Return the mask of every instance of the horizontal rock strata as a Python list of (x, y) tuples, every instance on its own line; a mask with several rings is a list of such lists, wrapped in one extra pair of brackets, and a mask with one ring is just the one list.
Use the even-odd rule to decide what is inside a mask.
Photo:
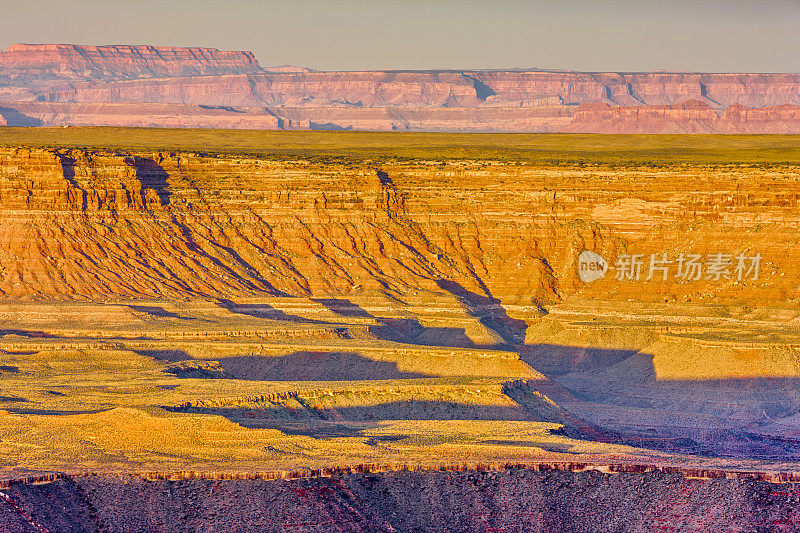
[[(384, 71), (321, 72), (288, 66), (262, 68), (250, 52), (220, 51), (215, 49), (139, 46), (17, 45), (0, 54), (0, 125), (23, 126), (50, 125), (108, 125), (277, 129), (350, 129), (379, 130), (642, 133), (799, 133), (798, 110), (800, 103), (800, 74), (777, 74), (656, 72), (634, 73), (598, 73), (528, 70), (502, 71)], [(153, 114), (153, 104), (164, 105)]]
[(5, 512), (0, 517), (0, 525), (15, 531), (122, 531), (133, 530), (168, 531), (177, 529), (257, 529), (261, 531), (283, 531), (287, 529), (361, 531), (464, 531), (485, 530), (580, 531), (635, 531), (683, 527), (700, 530), (795, 530), (798, 524), (794, 511), (799, 496), (796, 484), (778, 486), (750, 480), (724, 480), (698, 481), (659, 472), (609, 475), (596, 472), (533, 471), (522, 468), (497, 471), (406, 472), (386, 474), (335, 474), (331, 477), (288, 480), (263, 479), (160, 481), (101, 476), (61, 479), (42, 485), (16, 485), (0, 493)]
[[(376, 291), (395, 296), (425, 291), (451, 295), (464, 307), (512, 336), (515, 328), (499, 303), (541, 308), (579, 291), (588, 296), (665, 300), (715, 298), (784, 303), (797, 297), (796, 280), (800, 263), (795, 238), (798, 192), (795, 167), (706, 167), (621, 169), (541, 166), (480, 161), (371, 163), (367, 162), (317, 162), (171, 152), (148, 153), (12, 148), (0, 148), (0, 293), (6, 298), (73, 298), (146, 297), (150, 298), (223, 297), (250, 295), (342, 295)], [(688, 253), (763, 256), (759, 278), (681, 279), (645, 280), (651, 254), (667, 253), (671, 259)], [(614, 273), (589, 285), (577, 279), (577, 256), (584, 248), (596, 251), (612, 264), (623, 252), (644, 254), (641, 280), (615, 279)]]

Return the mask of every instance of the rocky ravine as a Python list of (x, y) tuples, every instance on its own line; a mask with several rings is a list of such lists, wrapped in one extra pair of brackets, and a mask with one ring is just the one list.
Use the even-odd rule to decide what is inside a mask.
[(346, 475), (293, 480), (227, 480), (147, 481), (133, 477), (81, 477), (60, 479), (43, 485), (15, 485), (0, 494), (0, 526), (17, 532), (166, 531), (185, 530), (349, 532), (483, 531), (589, 532), (596, 531), (795, 531), (799, 528), (796, 510), (799, 496), (796, 484), (777, 485), (749, 480), (690, 480), (676, 474), (604, 474), (597, 472), (536, 472), (522, 468), (491, 472), (416, 472)]
[(285, 129), (351, 129), (380, 130), (661, 133), (799, 133), (800, 74), (720, 74), (669, 72), (637, 73), (589, 73), (562, 71), (401, 71), (315, 72), (295, 67), (261, 67), (250, 52), (220, 51), (215, 49), (138, 46), (14, 45), (0, 55), (0, 125), (23, 126), (48, 125), (107, 125)]

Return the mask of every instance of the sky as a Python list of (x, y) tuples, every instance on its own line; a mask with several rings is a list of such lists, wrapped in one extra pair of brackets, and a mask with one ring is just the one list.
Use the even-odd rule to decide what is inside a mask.
[(800, 0), (642, 0), (563, 0), (559, 1), (467, 0), (295, 0), (291, 1), (183, 0), (0, 0), (0, 49), (14, 43), (151, 44), (174, 46), (196, 46), (253, 51), (262, 66), (289, 64), (324, 70), (507, 68), (533, 68), (621, 72), (664, 70), (719, 72), (800, 72)]

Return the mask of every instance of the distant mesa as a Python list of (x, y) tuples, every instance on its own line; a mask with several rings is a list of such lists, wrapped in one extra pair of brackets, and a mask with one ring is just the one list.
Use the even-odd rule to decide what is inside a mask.
[(213, 48), (188, 48), (142, 45), (116, 45), (92, 46), (65, 44), (13, 44), (4, 53), (0, 53), (0, 76), (11, 81), (28, 81), (84, 80), (89, 81), (140, 78), (254, 73), (262, 71), (252, 52), (234, 51), (223, 51)]
[(250, 51), (222, 51), (215, 48), (136, 45), (14, 44), (0, 54), (0, 104), (4, 109), (0, 125), (21, 126), (97, 125), (267, 129), (492, 132), (696, 133), (800, 133), (800, 74), (703, 73), (672, 71), (626, 73), (525, 69), (487, 70), (395, 71), (391, 70), (326, 72), (290, 65), (262, 67)]
[(279, 65), (281, 66), (264, 67), (263, 70), (267, 72), (284, 73), (304, 73), (313, 72), (313, 70), (305, 67), (300, 67), (292, 65)]

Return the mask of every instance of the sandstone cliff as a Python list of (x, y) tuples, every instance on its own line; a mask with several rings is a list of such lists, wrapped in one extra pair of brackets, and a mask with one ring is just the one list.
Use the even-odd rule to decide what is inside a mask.
[(601, 103), (576, 106), (516, 107), (307, 107), (261, 107), (134, 103), (78, 103), (0, 102), (0, 125), (17, 126), (111, 126), (291, 130), (336, 130), (547, 133), (560, 132), (632, 134), (665, 133), (723, 133), (800, 134), (800, 106), (786, 105), (757, 108), (733, 105), (720, 115), (703, 102), (688, 101), (681, 104), (660, 106), (611, 106)]
[(63, 80), (74, 81), (108, 79), (147, 78), (257, 72), (261, 70), (257, 61), (251, 52), (223, 51), (212, 48), (187, 48), (141, 45), (88, 46), (64, 44), (14, 44), (0, 54), (0, 77), (14, 84), (23, 84), (34, 81), (48, 81)]
[[(492, 292), (553, 295), (551, 269), (535, 252), (536, 242), (530, 237), (493, 232), (491, 238), (500, 253), (483, 254), (483, 235), (472, 212), (449, 218), (436, 217), (428, 199), (410, 197), (397, 173), (368, 167), (320, 166), (249, 159), (201, 157), (195, 154), (162, 153), (145, 156), (81, 151), (3, 149), (0, 164), (0, 204), (5, 208), (0, 236), (0, 255), (3, 259), (0, 290), (6, 297), (99, 298), (114, 296), (228, 296), (238, 294), (345, 294), (353, 291), (376, 290), (397, 294), (422, 289), (453, 293), (470, 305), (492, 304)], [(527, 269), (526, 278), (517, 282), (506, 274), (487, 286), (485, 278), (508, 262)]]
[[(7, 125), (146, 125), (226, 128), (548, 132), (559, 131), (622, 133), (799, 133), (796, 116), (800, 105), (800, 74), (694, 73), (672, 72), (628, 73), (592, 73), (561, 71), (385, 71), (317, 72), (290, 66), (262, 68), (251, 53), (211, 49), (140, 46), (16, 45), (0, 53), (0, 103), (21, 115), (5, 116)], [(245, 119), (208, 118), (208, 106), (250, 116)], [(194, 107), (164, 107), (178, 111), (151, 114), (145, 104)], [(123, 113), (109, 113), (110, 104), (128, 105)], [(57, 114), (42, 103), (60, 104)]]
[[(489, 307), (500, 302), (538, 307), (580, 290), (587, 295), (667, 299), (708, 297), (780, 302), (797, 297), (796, 279), (800, 262), (793, 239), (798, 193), (794, 167), (754, 168), (692, 166), (668, 170), (559, 167), (474, 161), (434, 164), (426, 162), (325, 162), (169, 152), (109, 152), (89, 150), (2, 148), (0, 152), (0, 293), (6, 298), (103, 299), (113, 297), (230, 297), (234, 295), (341, 295), (373, 290), (396, 296), (421, 290), (454, 295), (468, 307)], [(632, 253), (760, 253), (766, 260), (759, 280), (621, 282), (609, 276), (588, 286), (576, 280), (576, 256), (582, 249), (596, 250), (612, 262), (624, 249)]]

